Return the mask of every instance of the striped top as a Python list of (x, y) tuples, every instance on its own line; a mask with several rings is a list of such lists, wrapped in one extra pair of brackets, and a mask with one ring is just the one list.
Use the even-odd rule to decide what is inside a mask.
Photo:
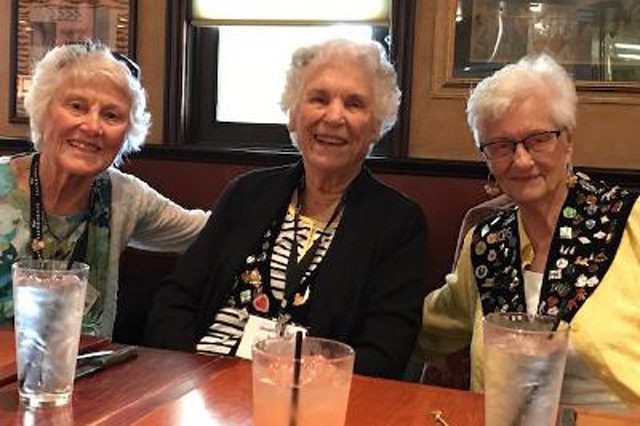
[[(205, 334), (196, 346), (197, 352), (203, 354), (234, 355), (248, 320), (249, 314), (246, 307), (234, 307), (233, 294), (218, 312)], [(290, 256), (294, 234), (295, 205), (290, 204), (274, 245), (269, 265), (270, 269), (270, 290), (275, 298), (279, 301), (283, 299), (285, 284), (287, 263)], [(318, 238), (321, 238), (317, 251), (302, 279), (303, 283), (321, 262), (327, 252), (336, 231), (337, 222), (324, 231), (326, 224), (300, 214), (296, 239), (298, 246), (298, 262)], [(303, 299), (308, 300), (310, 290), (308, 286)]]

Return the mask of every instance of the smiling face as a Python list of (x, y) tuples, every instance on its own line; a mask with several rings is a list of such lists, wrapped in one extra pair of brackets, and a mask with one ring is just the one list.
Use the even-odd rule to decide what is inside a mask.
[(289, 123), (289, 130), (295, 133), (298, 146), (302, 154), (307, 173), (315, 173), (331, 176), (355, 176), (359, 171), (372, 143), (376, 140), (379, 130), (379, 126), (374, 117), (374, 77), (368, 73), (358, 63), (333, 61), (335, 62), (311, 66), (304, 75), (305, 79), (298, 101), (290, 112)]
[(73, 77), (69, 70), (63, 70), (59, 78), (62, 82), (55, 92), (43, 117), (41, 153), (43, 160), (72, 175), (87, 177), (94, 177), (110, 166), (121, 148), (129, 125), (129, 112), (131, 105), (130, 95), (107, 77), (100, 76), (79, 80)]
[[(556, 202), (563, 202), (567, 190), (566, 183), (568, 166), (571, 162), (573, 147), (570, 131), (565, 130), (558, 139), (552, 142), (546, 151), (532, 153), (527, 151), (522, 144), (518, 144), (513, 157), (488, 160), (488, 165), (502, 190), (521, 206), (534, 205), (538, 203), (545, 205)], [(560, 130), (551, 115), (550, 101), (551, 97), (539, 94), (529, 97), (510, 108), (497, 119), (488, 121), (481, 127), (483, 143), (501, 139), (520, 140), (528, 136), (545, 131)]]

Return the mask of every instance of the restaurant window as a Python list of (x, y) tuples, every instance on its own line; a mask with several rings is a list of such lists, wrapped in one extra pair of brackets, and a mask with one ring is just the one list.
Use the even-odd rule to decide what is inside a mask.
[(383, 44), (393, 63), (395, 59), (392, 43), (392, 0), (332, 0), (320, 2), (316, 0), (191, 0), (187, 13), (187, 50), (185, 56), (185, 99), (184, 122), (186, 143), (193, 143), (223, 150), (289, 152), (293, 150), (285, 124), (288, 117), (280, 110), (279, 102), (292, 52), (298, 47), (337, 37), (359, 40), (375, 40)]

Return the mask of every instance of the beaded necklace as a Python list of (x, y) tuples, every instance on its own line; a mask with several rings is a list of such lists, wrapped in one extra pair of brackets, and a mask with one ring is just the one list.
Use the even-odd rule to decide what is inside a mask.
[(325, 225), (320, 237), (315, 240), (312, 245), (298, 262), (298, 228), (300, 213), (303, 207), (302, 202), (303, 194), (305, 187), (303, 174), (297, 188), (297, 203), (294, 216), (294, 222), (293, 239), (290, 253), (286, 269), (284, 294), (278, 312), (276, 320), (277, 324), (276, 329), (279, 335), (283, 334), (285, 325), (292, 319), (292, 313), (287, 312), (288, 308), (294, 304), (296, 296), (301, 297), (306, 283), (301, 279), (309, 268), (313, 259), (316, 255), (322, 239), (328, 229), (338, 218), (343, 211), (347, 195), (351, 186), (347, 189), (336, 206), (329, 220)]
[[(43, 206), (42, 199), (42, 192), (39, 174), (39, 165), (40, 153), (35, 153), (32, 157), (29, 180), (30, 193), (31, 237), (31, 242), (32, 258), (39, 260), (44, 260), (44, 254), (45, 244), (43, 236), (45, 224), (49, 228)], [(84, 259), (86, 254), (88, 239), (88, 225), (86, 219), (77, 226), (81, 226), (85, 222), (84, 230), (78, 239), (75, 245), (69, 260), (69, 264)], [(92, 185), (91, 192), (89, 210), (91, 213), (93, 206), (93, 194), (95, 185)], [(48, 231), (57, 239), (56, 235), (50, 230)], [(74, 232), (70, 232), (65, 238), (74, 234)]]

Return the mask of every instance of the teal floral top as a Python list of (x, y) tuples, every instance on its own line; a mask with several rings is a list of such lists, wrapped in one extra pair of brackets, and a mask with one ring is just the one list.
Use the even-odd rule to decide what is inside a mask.
[(0, 163), (0, 323), (5, 323), (13, 318), (12, 284), (11, 267), (18, 257), (23, 257), (27, 253), (30, 236), (29, 220), (30, 216), (29, 205), (26, 195), (18, 190), (14, 176), (8, 161)]
[[(109, 253), (109, 233), (110, 185), (104, 182), (101, 175), (97, 180), (94, 204), (92, 214), (86, 211), (70, 216), (59, 216), (47, 214), (43, 232), (43, 240), (45, 244), (44, 255), (45, 259), (69, 260), (77, 242), (88, 225), (89, 231), (86, 258), (81, 260), (91, 265), (83, 326), (83, 333), (96, 334), (103, 309), (103, 298)], [(30, 238), (30, 203), (27, 195), (18, 189), (16, 179), (10, 165), (10, 157), (3, 157), (0, 162), (0, 324), (12, 321), (13, 311), (11, 266), (17, 259), (31, 257)]]

